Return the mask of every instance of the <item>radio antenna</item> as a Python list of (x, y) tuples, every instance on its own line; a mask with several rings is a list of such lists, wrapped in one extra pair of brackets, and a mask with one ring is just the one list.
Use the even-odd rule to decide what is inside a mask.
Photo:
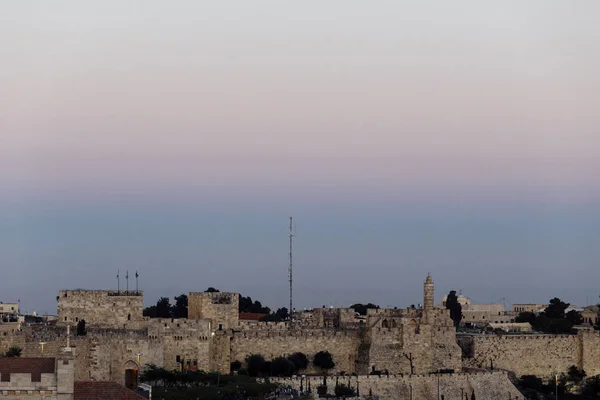
[(289, 234), (290, 247), (289, 252), (289, 270), (288, 268), (289, 276), (289, 314), (290, 324), (293, 320), (293, 289), (292, 280), (293, 276), (292, 271), (292, 261), (293, 239), (294, 236), (293, 231), (293, 226), (292, 217), (290, 217)]

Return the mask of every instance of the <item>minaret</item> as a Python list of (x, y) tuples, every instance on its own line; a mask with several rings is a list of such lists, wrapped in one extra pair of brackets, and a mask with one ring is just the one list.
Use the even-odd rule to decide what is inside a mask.
[(432, 312), (434, 308), (434, 284), (432, 278), (430, 274), (428, 274), (424, 284), (424, 299), (423, 308), (425, 320), (429, 323), (433, 316)]

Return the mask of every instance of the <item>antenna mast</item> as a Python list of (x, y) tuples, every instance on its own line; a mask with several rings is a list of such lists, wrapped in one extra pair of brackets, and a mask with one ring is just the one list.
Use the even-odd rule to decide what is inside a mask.
[(290, 324), (293, 319), (293, 313), (292, 280), (292, 260), (293, 238), (293, 228), (292, 217), (290, 217), (289, 234), (290, 245), (289, 260), (289, 297), (290, 295), (289, 302), (289, 312)]

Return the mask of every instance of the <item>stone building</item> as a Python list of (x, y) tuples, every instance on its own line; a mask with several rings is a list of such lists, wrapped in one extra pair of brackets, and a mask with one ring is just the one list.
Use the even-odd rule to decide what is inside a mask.
[(359, 316), (351, 309), (314, 309), (310, 318), (280, 323), (239, 320), (239, 293), (219, 293), (193, 292), (188, 295), (188, 319), (163, 319), (142, 317), (142, 292), (129, 292), (73, 290), (60, 290), (58, 298), (58, 326), (32, 327), (0, 337), (0, 351), (14, 344), (24, 348), (24, 357), (57, 356), (66, 326), (75, 326), (81, 319), (86, 321), (87, 335), (73, 337), (72, 346), (77, 350), (75, 375), (77, 380), (112, 381), (127, 385), (145, 364), (153, 364), (171, 369), (188, 370), (217, 370), (227, 373), (233, 360), (244, 362), (248, 355), (260, 353), (267, 359), (302, 351), (310, 359), (319, 351), (326, 350), (332, 354), (336, 365), (334, 372), (366, 374), (375, 370), (391, 373), (426, 373), (441, 369), (461, 370), (460, 347), (456, 344), (454, 328), (448, 310), (434, 307), (434, 283), (429, 275), (424, 284), (424, 308), (369, 310), (368, 316)]
[[(428, 275), (424, 283), (423, 308), (389, 309), (369, 309), (366, 316), (359, 316), (351, 309), (318, 308), (299, 315), (293, 322), (263, 322), (239, 318), (239, 293), (217, 293), (191, 292), (188, 298), (188, 318), (174, 319), (148, 318), (142, 316), (142, 293), (71, 290), (60, 291), (58, 301), (59, 326), (26, 326), (21, 330), (0, 335), (0, 353), (14, 345), (23, 348), (23, 357), (59, 357), (67, 326), (74, 326), (82, 319), (86, 320), (87, 335), (73, 337), (71, 344), (74, 350), (75, 381), (112, 381), (131, 388), (144, 365), (151, 364), (177, 370), (197, 370), (229, 372), (231, 363), (237, 361), (244, 362), (248, 355), (261, 354), (268, 360), (298, 352), (306, 354), (310, 361), (318, 351), (330, 351), (336, 365), (332, 373), (358, 374), (362, 376), (378, 371), (384, 374), (426, 374), (442, 370), (460, 372), (464, 367), (484, 369), (492, 362), (499, 368), (513, 370), (518, 374), (542, 372), (550, 366), (566, 370), (571, 365), (581, 366), (589, 374), (600, 369), (600, 339), (597, 334), (581, 331), (578, 335), (554, 336), (528, 335), (521, 338), (490, 335), (457, 336), (448, 310), (434, 305), (434, 282)], [(311, 364), (305, 373), (317, 372)]]
[(56, 358), (32, 358), (8, 357), (0, 358), (0, 393), (2, 399), (13, 400), (36, 400), (40, 399), (49, 400), (74, 400), (74, 357), (73, 350), (67, 347), (61, 349)]
[(513, 304), (513, 311), (517, 313), (526, 312), (533, 312), (535, 313), (543, 311), (544, 309), (548, 307), (548, 304)]
[(139, 291), (127, 291), (87, 290), (61, 290), (57, 296), (58, 306), (58, 318), (57, 322), (58, 326), (75, 325), (81, 320), (85, 320), (87, 326), (115, 328), (126, 328), (132, 326), (131, 322), (137, 322), (142, 321), (143, 303), (143, 292)]
[(18, 315), (19, 313), (19, 303), (6, 303), (0, 302), (0, 317), (3, 315)]

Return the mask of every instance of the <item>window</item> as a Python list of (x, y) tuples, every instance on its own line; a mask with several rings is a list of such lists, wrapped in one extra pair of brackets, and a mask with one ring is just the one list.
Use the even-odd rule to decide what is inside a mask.
[(218, 324), (218, 330), (221, 331), (222, 329), (222, 324)]
[(131, 314), (128, 314), (128, 321), (132, 320), (131, 319)]
[(78, 322), (78, 317), (77, 318), (76, 316), (75, 321)]
[(65, 315), (64, 320), (65, 321), (67, 321), (67, 317)]

